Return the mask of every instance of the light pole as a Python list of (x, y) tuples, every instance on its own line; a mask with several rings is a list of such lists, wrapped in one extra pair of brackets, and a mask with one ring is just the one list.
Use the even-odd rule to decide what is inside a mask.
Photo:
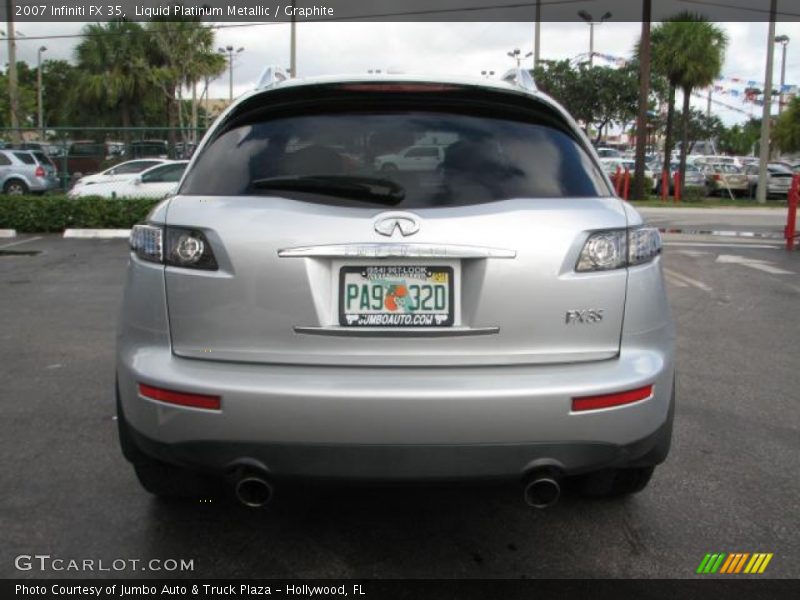
[(633, 191), (633, 199), (646, 199), (646, 192), (644, 184), (644, 179), (647, 137), (648, 113), (648, 103), (650, 91), (651, 51), (651, 30), (652, 0), (643, 0), (642, 29), (640, 40), (640, 77), (637, 119), (637, 129), (635, 159), (635, 173)]
[(233, 98), (233, 62), (234, 56), (242, 52), (244, 49), (242, 46), (235, 50), (232, 45), (229, 45), (224, 48), (218, 48), (218, 51), (223, 54), (228, 54), (229, 70), (229, 102), (232, 102)]
[(296, 20), (294, 8), (295, 8), (295, 1), (293, 0), (291, 5), (292, 9), (290, 36), (290, 78), (297, 78), (296, 43)]
[(536, 0), (535, 19), (535, 30), (534, 53), (534, 68), (539, 67), (540, 57), (540, 52), (541, 46), (540, 42), (541, 34), (541, 0)]
[(759, 167), (757, 191), (757, 202), (765, 205), (767, 196), (767, 166), (770, 156), (770, 132), (771, 110), (771, 94), (773, 82), (773, 70), (775, 27), (777, 8), (777, 0), (770, 0), (770, 17), (767, 44), (767, 61), (765, 70), (764, 101), (762, 116), (759, 153)]
[(43, 114), (43, 97), (42, 74), (42, 62), (41, 58), (42, 52), (48, 51), (45, 46), (40, 46), (37, 52), (37, 98), (38, 120), (38, 125), (40, 132), (40, 138), (43, 142), (45, 138)]
[(786, 69), (786, 58), (787, 48), (790, 38), (786, 35), (779, 35), (774, 38), (775, 43), (780, 43), (782, 47), (781, 78), (780, 82), (779, 105), (779, 110), (778, 108), (779, 115), (783, 112), (784, 100), (784, 92)]
[(594, 25), (600, 25), (604, 22), (612, 17), (612, 13), (608, 12), (602, 15), (599, 21), (595, 21), (592, 15), (584, 10), (582, 10), (577, 13), (590, 27), (590, 36), (589, 59), (589, 66), (593, 68), (594, 46)]
[[(6, 0), (7, 30), (8, 56), (8, 84), (11, 132), (12, 141), (18, 144), (21, 140), (21, 133), (19, 129), (19, 116), (18, 112), (19, 106), (16, 54), (15, 33), (12, 6), (11, 0)], [(18, 31), (16, 35), (22, 35)]]
[(523, 59), (533, 56), (533, 52), (528, 52), (526, 55), (522, 56), (520, 49), (516, 48), (512, 51), (507, 52), (508, 56), (516, 60), (517, 66), (519, 68)]

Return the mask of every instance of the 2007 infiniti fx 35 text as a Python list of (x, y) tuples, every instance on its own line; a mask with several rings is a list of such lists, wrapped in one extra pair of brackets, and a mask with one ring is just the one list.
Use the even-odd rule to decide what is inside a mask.
[(122, 448), (146, 490), (161, 496), (202, 494), (215, 482), (229, 481), (242, 503), (265, 505), (280, 480), (293, 477), (380, 481), (517, 478), (531, 506), (548, 506), (557, 500), (562, 477), (591, 495), (620, 495), (640, 491), (669, 451), (674, 399), (673, 329), (662, 280), (660, 236), (627, 204), (615, 196), (592, 148), (572, 118), (519, 71), (498, 82), (388, 76), (281, 81), (279, 77), (233, 103), (205, 137), (174, 196), (161, 203), (131, 234), (131, 251), (118, 337), (117, 376), (118, 418)]

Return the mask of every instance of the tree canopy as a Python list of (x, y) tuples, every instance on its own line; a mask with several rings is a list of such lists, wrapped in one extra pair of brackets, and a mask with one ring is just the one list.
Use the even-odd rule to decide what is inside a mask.
[(587, 130), (594, 129), (598, 141), (608, 126), (614, 124), (623, 126), (635, 119), (638, 102), (638, 76), (636, 70), (630, 66), (618, 69), (598, 66), (590, 67), (584, 64), (573, 66), (568, 60), (545, 62), (533, 71), (533, 75), (539, 88), (562, 104), (572, 114), (575, 119), (582, 122)]
[[(215, 78), (225, 70), (225, 57), (215, 51), (215, 31), (195, 18), (181, 21), (138, 23), (121, 20), (88, 24), (82, 29), (83, 39), (74, 49), (72, 62), (61, 60), (43, 60), (42, 65), (44, 123), (46, 127), (133, 127), (169, 127), (175, 130), (196, 128), (202, 108), (197, 100), (196, 85), (207, 78)], [(37, 69), (20, 60), (17, 64), (20, 126), (37, 127)], [(0, 127), (9, 127), (8, 76), (4, 71), (0, 75)], [(183, 89), (191, 90), (190, 100), (183, 102)]]
[(796, 152), (800, 152), (800, 98), (794, 98), (778, 119), (773, 134), (773, 138), (775, 143), (781, 151), (791, 153)]

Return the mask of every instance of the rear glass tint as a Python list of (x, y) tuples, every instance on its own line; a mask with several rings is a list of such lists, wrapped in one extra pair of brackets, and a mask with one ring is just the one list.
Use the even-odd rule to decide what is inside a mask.
[(39, 163), (45, 166), (54, 166), (52, 162), (48, 156), (44, 152), (38, 151), (34, 151), (33, 154), (36, 158)]
[(137, 161), (124, 164), (118, 166), (113, 169), (114, 174), (132, 174), (139, 173), (160, 163), (156, 161)]
[(25, 152), (14, 152), (14, 156), (24, 163), (30, 165), (36, 164), (36, 160), (34, 158), (32, 154)]
[(182, 186), (181, 193), (191, 195), (257, 195), (289, 197), (332, 204), (349, 204), (354, 201), (320, 192), (273, 190), (254, 182), (277, 177), (359, 177), (387, 179), (402, 187), (405, 198), (396, 206), (406, 208), (464, 205), (517, 198), (592, 197), (607, 194), (602, 176), (578, 142), (565, 132), (544, 124), (445, 112), (346, 112), (279, 118), (241, 125), (225, 132), (204, 148)]

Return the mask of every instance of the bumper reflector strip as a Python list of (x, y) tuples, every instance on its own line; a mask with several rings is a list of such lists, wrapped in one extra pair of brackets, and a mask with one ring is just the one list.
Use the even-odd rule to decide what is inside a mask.
[(221, 398), (217, 396), (188, 393), (173, 391), (150, 386), (139, 383), (139, 394), (151, 399), (173, 404), (184, 406), (214, 410), (220, 410), (221, 404)]
[(578, 397), (572, 399), (572, 411), (580, 411), (602, 409), (637, 402), (651, 397), (653, 393), (653, 386), (649, 385), (644, 387), (628, 391), (609, 394), (592, 396)]

